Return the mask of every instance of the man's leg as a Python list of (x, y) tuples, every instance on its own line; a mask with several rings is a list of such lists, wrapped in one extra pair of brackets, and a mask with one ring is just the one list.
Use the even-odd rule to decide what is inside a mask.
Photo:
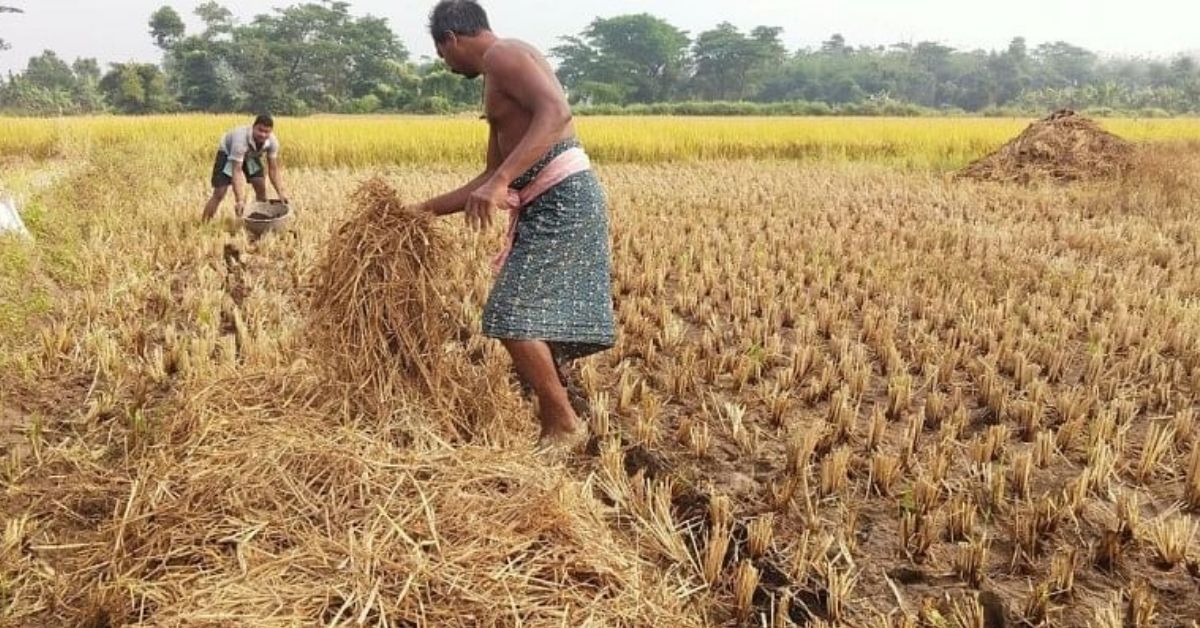
[(541, 428), (540, 443), (549, 445), (568, 444), (586, 434), (586, 426), (578, 417), (569, 401), (566, 389), (560, 380), (560, 374), (549, 347), (545, 342), (524, 340), (503, 340), (503, 344), (510, 354), (520, 377), (533, 388), (538, 397)]
[(263, 177), (256, 177), (249, 180), (255, 192), (256, 200), (259, 202), (265, 202), (268, 200), (267, 195), (267, 190), (266, 179)]
[(207, 222), (214, 217), (230, 186), (214, 187), (212, 194), (205, 207), (203, 215), (203, 220)]
[[(551, 357), (555, 365), (560, 383), (567, 389), (569, 398), (571, 390), (569, 384), (570, 382), (567, 364), (554, 352), (554, 348), (551, 344)], [(530, 400), (535, 392), (533, 388), (519, 372), (516, 372), (517, 378), (517, 382), (525, 399)], [(514, 363), (514, 371), (516, 371), (516, 367)], [(578, 408), (575, 409), (578, 415)]]

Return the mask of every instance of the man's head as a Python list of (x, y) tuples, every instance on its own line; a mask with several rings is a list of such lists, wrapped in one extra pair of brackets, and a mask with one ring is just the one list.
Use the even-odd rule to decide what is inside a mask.
[(441, 0), (432, 10), (430, 18), (430, 29), (438, 54), (454, 72), (475, 79), (482, 71), (482, 51), (471, 45), (471, 41), (482, 34), (490, 33), (490, 25), (485, 11), (475, 0)]
[(256, 146), (263, 146), (273, 132), (274, 124), (273, 118), (269, 115), (263, 114), (257, 116), (252, 127), (252, 137)]

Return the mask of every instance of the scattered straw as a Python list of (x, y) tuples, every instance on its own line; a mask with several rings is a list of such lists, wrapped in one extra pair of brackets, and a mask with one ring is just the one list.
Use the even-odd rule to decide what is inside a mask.
[[(677, 592), (678, 580), (639, 554), (631, 539), (613, 530), (615, 514), (561, 466), (530, 462), (528, 450), (441, 446), (432, 441), (397, 446), (383, 425), (361, 423), (330, 427), (328, 416), (337, 410), (305, 389), (323, 384), (283, 373), (243, 380), (237, 398), (217, 386), (192, 398), (169, 445), (119, 471), (86, 464), (73, 470), (71, 482), (29, 490), (30, 510), (40, 516), (12, 524), (0, 557), (20, 562), (19, 592), (7, 617), (17, 625), (294, 626), (420, 626), (697, 625), (696, 617)], [(245, 401), (282, 396), (295, 400), (283, 407), (256, 409)], [(400, 412), (421, 412), (414, 405)]]

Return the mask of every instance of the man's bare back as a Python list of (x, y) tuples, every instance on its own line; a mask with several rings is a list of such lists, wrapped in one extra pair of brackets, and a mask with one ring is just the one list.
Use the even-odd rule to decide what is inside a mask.
[[(514, 39), (500, 39), (492, 46), (484, 57), (485, 71), (485, 114), (495, 138), (500, 160), (504, 160), (520, 142), (528, 130), (533, 120), (533, 112), (524, 108), (505, 91), (506, 86), (497, 81), (487, 81), (487, 70), (506, 56), (525, 56), (533, 59), (549, 81), (557, 86), (565, 104), (566, 95), (552, 68), (541, 53), (527, 43)], [(569, 139), (575, 136), (575, 129), (572, 122), (568, 122), (557, 139), (562, 140)]]

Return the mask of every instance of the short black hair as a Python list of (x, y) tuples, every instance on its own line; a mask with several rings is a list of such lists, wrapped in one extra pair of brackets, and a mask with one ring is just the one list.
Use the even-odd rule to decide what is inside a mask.
[(261, 114), (256, 117), (254, 122), (254, 126), (264, 126), (270, 128), (274, 128), (274, 121), (272, 116), (268, 114)]
[(441, 0), (431, 12), (429, 26), (431, 35), (436, 43), (443, 43), (447, 38), (448, 32), (460, 36), (474, 36), (483, 31), (491, 30), (486, 12), (475, 0)]

